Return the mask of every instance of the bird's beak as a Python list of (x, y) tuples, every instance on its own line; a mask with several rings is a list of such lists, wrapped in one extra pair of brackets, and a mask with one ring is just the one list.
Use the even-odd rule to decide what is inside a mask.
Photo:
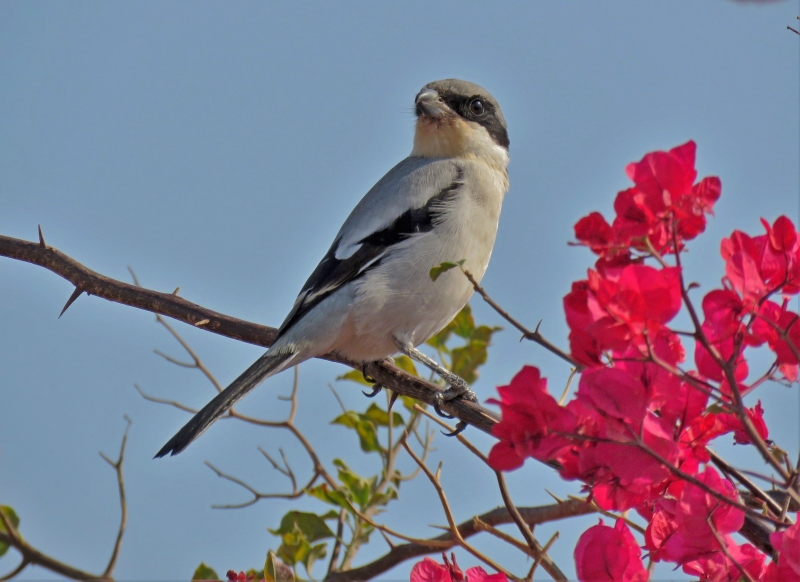
[(417, 116), (425, 116), (433, 118), (438, 118), (442, 116), (446, 113), (450, 112), (450, 108), (443, 102), (437, 91), (429, 88), (423, 90), (417, 95), (415, 103)]

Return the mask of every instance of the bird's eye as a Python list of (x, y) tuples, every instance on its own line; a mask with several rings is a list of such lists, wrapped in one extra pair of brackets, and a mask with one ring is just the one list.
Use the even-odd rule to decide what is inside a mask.
[(485, 111), (483, 102), (479, 99), (475, 99), (470, 102), (469, 107), (470, 110), (473, 115), (478, 116), (482, 115)]

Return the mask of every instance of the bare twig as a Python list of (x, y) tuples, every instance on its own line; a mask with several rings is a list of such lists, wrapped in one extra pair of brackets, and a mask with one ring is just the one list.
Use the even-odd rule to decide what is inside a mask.
[(578, 362), (573, 357), (550, 342), (538, 331), (539, 325), (532, 331), (530, 330), (513, 317), (491, 298), (485, 290), (470, 272), (462, 268), (462, 271), (472, 285), (474, 289), (484, 300), (488, 304), (502, 317), (519, 331), (523, 334), (523, 338), (534, 342), (540, 345), (552, 353), (569, 363), (579, 371), (583, 370), (584, 366)]
[(441, 504), (446, 516), (451, 532), (460, 546), (477, 558), (499, 572), (503, 572), (508, 577), (514, 577), (508, 571), (467, 543), (460, 533), (456, 524), (445, 493), (438, 478), (438, 469), (436, 475), (430, 471), (420, 458), (416, 455), (407, 443), (407, 432), (401, 440), (406, 451), (421, 468), (428, 478), (434, 487), (440, 499)]
[(742, 577), (749, 582), (756, 582), (749, 573), (730, 553), (727, 548), (727, 545), (715, 527), (712, 519), (714, 512), (718, 507), (717, 505), (709, 514), (706, 519), (706, 521), (723, 554), (733, 563), (739, 571)]
[(549, 575), (559, 582), (566, 582), (568, 579), (551, 558), (544, 554), (544, 549), (535, 538), (532, 532), (524, 520), (514, 504), (508, 491), (506, 483), (502, 472), (495, 471), (499, 487), (504, 503), (531, 551), (534, 558), (541, 561), (542, 566)]
[(339, 559), (343, 542), (343, 536), (345, 520), (347, 514), (345, 509), (341, 509), (337, 522), (337, 528), (334, 545), (331, 554), (327, 575), (329, 575), (337, 570), (337, 562)]
[(121, 511), (120, 523), (112, 553), (106, 568), (101, 577), (110, 579), (118, 558), (127, 522), (127, 507), (123, 471), (123, 464), (129, 430), (132, 422), (129, 417), (125, 416), (126, 426), (117, 460), (113, 461), (108, 457), (104, 453), (100, 452), (101, 457), (114, 469), (117, 477), (119, 496)]
[(123, 465), (128, 433), (131, 421), (126, 417), (127, 424), (123, 438), (118, 459), (114, 462), (101, 451), (100, 456), (115, 469), (117, 477), (121, 510), (120, 524), (110, 559), (104, 572), (98, 575), (83, 571), (48, 555), (35, 548), (22, 537), (4, 513), (0, 510), (0, 518), (4, 531), (0, 531), (0, 542), (14, 548), (21, 556), (21, 563), (10, 573), (2, 577), (0, 581), (8, 580), (18, 575), (29, 565), (38, 566), (69, 579), (92, 581), (113, 581), (112, 573), (117, 561), (127, 521), (127, 508), (122, 467)]
[(263, 499), (295, 499), (300, 497), (304, 494), (306, 489), (312, 487), (320, 475), (315, 471), (305, 487), (297, 489), (296, 485), (291, 493), (261, 493), (251, 486), (242, 480), (225, 473), (206, 460), (205, 463), (217, 476), (240, 486), (253, 495), (253, 499), (239, 504), (213, 505), (212, 508), (217, 509), (238, 509), (250, 506)]
[(737, 344), (730, 359), (726, 361), (708, 338), (703, 328), (696, 310), (689, 296), (685, 283), (678, 244), (676, 225), (672, 224), (672, 236), (675, 249), (676, 266), (678, 267), (679, 282), (682, 298), (695, 328), (695, 338), (709, 353), (720, 368), (728, 382), (734, 405), (734, 411), (754, 445), (767, 463), (771, 465), (787, 481), (790, 476), (771, 453), (750, 419), (744, 406), (735, 374), (736, 361), (740, 354), (741, 346), (741, 341)]
[[(329, 574), (324, 582), (355, 582), (373, 578), (385, 572), (404, 561), (449, 549), (459, 545), (450, 529), (443, 534), (428, 540), (420, 540), (424, 543), (407, 543), (393, 546), (388, 553), (368, 564), (348, 571)], [(519, 512), (527, 524), (538, 524), (556, 521), (571, 517), (594, 513), (594, 509), (585, 503), (568, 500), (560, 503), (537, 507), (518, 507)], [(477, 516), (481, 522), (494, 526), (514, 523), (506, 508), (500, 507)], [(476, 529), (474, 517), (459, 524), (457, 528), (462, 538), (466, 539), (480, 532)], [(435, 546), (430, 542), (437, 542)]]
[(4, 582), (10, 580), (14, 578), (22, 572), (30, 563), (27, 559), (23, 557), (23, 558), (16, 568), (4, 576), (0, 577), (0, 582)]
[[(739, 471), (733, 467), (712, 450), (708, 449), (707, 450), (712, 462), (722, 471), (731, 477), (735, 479), (755, 496), (768, 506), (774, 515), (780, 519), (784, 519), (781, 515), (781, 507), (775, 500)], [(791, 499), (788, 495), (786, 499)]]

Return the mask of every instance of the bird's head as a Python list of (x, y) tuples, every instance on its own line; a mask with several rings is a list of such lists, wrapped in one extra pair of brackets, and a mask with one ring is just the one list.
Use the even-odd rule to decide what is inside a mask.
[(415, 111), (417, 118), (414, 146), (411, 155), (432, 158), (476, 157), (495, 160), (505, 166), (508, 162), (509, 141), (506, 123), (499, 105), (489, 92), (476, 84), (456, 79), (447, 79), (429, 83), (420, 90), (415, 99)]

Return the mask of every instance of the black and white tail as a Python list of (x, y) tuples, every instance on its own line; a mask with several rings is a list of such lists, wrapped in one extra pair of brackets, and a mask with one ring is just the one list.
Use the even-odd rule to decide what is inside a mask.
[(291, 351), (283, 351), (279, 353), (268, 351), (255, 362), (225, 389), (221, 392), (204, 407), (162, 447), (154, 458), (159, 458), (169, 455), (175, 455), (183, 451), (191, 442), (197, 438), (217, 419), (224, 414), (239, 400), (266, 378), (281, 371), (290, 365), (299, 354)]

